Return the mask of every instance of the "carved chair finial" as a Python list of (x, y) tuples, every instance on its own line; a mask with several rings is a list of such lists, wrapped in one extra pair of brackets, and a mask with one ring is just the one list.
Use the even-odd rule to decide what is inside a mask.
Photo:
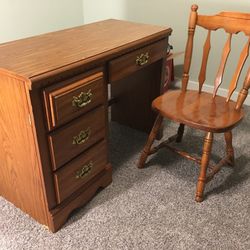
[(198, 10), (198, 5), (194, 4), (191, 6), (191, 10), (195, 12)]

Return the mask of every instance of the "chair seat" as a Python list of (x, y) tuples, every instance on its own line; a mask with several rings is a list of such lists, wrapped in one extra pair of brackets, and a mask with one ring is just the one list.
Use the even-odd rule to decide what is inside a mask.
[(234, 127), (243, 119), (244, 115), (243, 108), (239, 111), (235, 111), (235, 102), (232, 101), (226, 102), (226, 98), (218, 96), (213, 98), (212, 94), (204, 92), (200, 93), (200, 95), (197, 91), (187, 90), (185, 93), (180, 90), (172, 90), (174, 91), (169, 91), (155, 99), (152, 104), (152, 107), (158, 111), (161, 115), (177, 122), (185, 124), (192, 127), (211, 132), (218, 132), (216, 133), (224, 132), (230, 130)]

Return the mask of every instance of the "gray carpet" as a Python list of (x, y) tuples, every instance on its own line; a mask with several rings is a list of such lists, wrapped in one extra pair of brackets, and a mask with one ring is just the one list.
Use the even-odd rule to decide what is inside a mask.
[[(99, 193), (83, 208), (78, 210), (58, 233), (54, 234), (50, 233), (44, 228), (5, 200), (0, 197), (0, 249), (151, 249), (250, 249), (250, 136), (249, 132), (250, 122), (250, 108), (246, 109), (249, 114), (241, 125), (234, 130), (234, 142), (236, 157), (236, 169), (224, 168), (206, 188), (206, 199), (202, 204), (195, 203), (194, 198), (198, 169), (190, 162), (164, 149), (150, 159), (145, 170), (136, 169), (139, 153), (146, 139), (146, 134), (112, 123), (111, 128), (111, 161), (114, 169), (113, 182), (109, 187)], [(182, 146), (192, 152), (201, 153), (203, 134), (187, 128)], [(224, 141), (222, 135), (216, 135), (212, 158), (216, 161), (224, 154)], [(177, 125), (167, 123), (166, 134), (170, 135), (174, 133)]]

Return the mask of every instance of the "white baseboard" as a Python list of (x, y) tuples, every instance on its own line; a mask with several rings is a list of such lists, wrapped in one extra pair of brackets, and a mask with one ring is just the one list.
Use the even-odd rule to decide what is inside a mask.
[[(194, 90), (198, 90), (199, 83), (194, 81), (189, 81), (188, 85), (188, 89)], [(209, 93), (213, 93), (214, 87), (210, 85), (206, 84), (204, 84), (202, 90)], [(217, 94), (217, 95), (225, 97), (227, 97), (228, 91), (228, 90), (223, 88), (219, 88)], [(232, 96), (231, 98), (233, 101), (237, 101), (237, 97), (239, 93), (240, 92), (235, 91)], [(180, 88), (181, 86), (181, 79), (176, 78), (175, 86)], [(248, 95), (244, 103), (246, 105), (250, 106), (250, 95)]]

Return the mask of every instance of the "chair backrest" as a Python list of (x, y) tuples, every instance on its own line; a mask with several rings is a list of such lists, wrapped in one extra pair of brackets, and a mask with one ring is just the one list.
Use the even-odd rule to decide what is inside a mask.
[[(203, 84), (206, 78), (206, 74), (207, 64), (211, 46), (211, 32), (220, 29), (224, 29), (228, 34), (228, 38), (223, 49), (220, 63), (218, 71), (215, 79), (213, 96), (215, 97), (218, 89), (222, 82), (224, 72), (227, 60), (231, 50), (231, 41), (233, 35), (243, 31), (248, 38), (246, 43), (244, 46), (240, 55), (237, 67), (229, 86), (228, 95), (226, 100), (229, 101), (233, 93), (237, 86), (238, 81), (243, 67), (245, 63), (249, 53), (250, 37), (250, 14), (245, 13), (231, 12), (222, 12), (213, 16), (197, 15), (198, 5), (192, 5), (191, 10), (189, 22), (188, 33), (188, 38), (186, 46), (184, 64), (184, 68), (182, 80), (182, 90), (186, 91), (189, 78), (189, 72), (191, 63), (193, 48), (193, 41), (196, 25), (200, 26), (208, 30), (207, 38), (206, 38), (203, 49), (203, 54), (200, 72), (199, 75), (199, 92), (201, 92)], [(236, 106), (237, 110), (241, 108), (248, 94), (248, 90), (250, 86), (250, 66), (248, 70), (243, 87), (239, 94)]]

